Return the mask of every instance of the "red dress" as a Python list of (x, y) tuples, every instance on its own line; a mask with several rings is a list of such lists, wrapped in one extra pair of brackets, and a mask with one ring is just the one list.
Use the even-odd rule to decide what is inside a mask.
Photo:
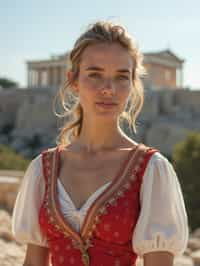
[(60, 145), (52, 149), (44, 150), (42, 154), (43, 172), (45, 180), (45, 193), (39, 214), (39, 222), (42, 232), (47, 238), (52, 266), (68, 265), (83, 266), (136, 266), (137, 255), (132, 248), (132, 237), (140, 212), (140, 200), (139, 198), (143, 175), (148, 162), (153, 154), (159, 150), (146, 146), (141, 143), (131, 150), (127, 158), (122, 165), (117, 175), (103, 193), (93, 202), (88, 211), (81, 228), (80, 233), (75, 231), (63, 216), (58, 202), (57, 183), (57, 179), (59, 171), (60, 156), (60, 152), (64, 147)]

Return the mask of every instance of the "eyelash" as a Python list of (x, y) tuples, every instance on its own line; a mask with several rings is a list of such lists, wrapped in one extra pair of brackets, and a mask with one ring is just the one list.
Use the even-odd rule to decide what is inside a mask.
[(125, 80), (129, 80), (130, 79), (126, 76), (120, 75), (122, 76), (118, 76), (117, 78)]
[(100, 74), (96, 73), (92, 73), (88, 75), (88, 76), (93, 78), (94, 76), (94, 78), (99, 77), (100, 77)]
[[(90, 77), (95, 78), (99, 78), (102, 76), (98, 73), (92, 73), (88, 75)], [(124, 80), (129, 80), (129, 77), (122, 75), (118, 76), (117, 75), (117, 79)]]

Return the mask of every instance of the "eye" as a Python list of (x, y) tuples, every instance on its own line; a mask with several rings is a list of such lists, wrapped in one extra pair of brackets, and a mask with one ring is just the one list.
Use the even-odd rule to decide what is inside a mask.
[(121, 80), (129, 80), (129, 77), (124, 75), (120, 75), (116, 77), (118, 78), (116, 79)]
[(92, 78), (96, 78), (94, 79), (98, 78), (96, 79), (100, 78), (101, 78), (101, 77), (100, 73), (90, 73), (88, 76)]

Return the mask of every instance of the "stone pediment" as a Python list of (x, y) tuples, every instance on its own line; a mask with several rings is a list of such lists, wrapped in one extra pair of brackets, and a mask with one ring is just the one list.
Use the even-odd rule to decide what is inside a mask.
[(149, 63), (156, 63), (164, 65), (166, 65), (174, 67), (181, 67), (184, 62), (184, 60), (180, 58), (174, 53), (170, 50), (162, 50), (164, 51), (148, 53), (144, 53), (144, 62)]
[(179, 58), (179, 57), (176, 56), (173, 52), (169, 50), (165, 50), (165, 51), (158, 53), (157, 56), (164, 59), (164, 58), (168, 60), (177, 62), (182, 63), (184, 62), (184, 60)]

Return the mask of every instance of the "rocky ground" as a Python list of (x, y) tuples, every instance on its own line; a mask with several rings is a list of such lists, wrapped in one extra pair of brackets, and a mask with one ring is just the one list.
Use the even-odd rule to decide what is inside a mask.
[(19, 266), (23, 265), (23, 261), (25, 252), (26, 250), (26, 246), (17, 244), (13, 237), (11, 233), (11, 217), (9, 213), (4, 210), (0, 208), (0, 265), (3, 266)]
[[(23, 264), (25, 254), (26, 250), (26, 245), (21, 245), (16, 242), (13, 237), (11, 233), (11, 216), (8, 212), (3, 209), (0, 209), (0, 266), (22, 266)], [(198, 229), (191, 237), (188, 244), (188, 247), (184, 255), (176, 258), (174, 262), (174, 266), (196, 266), (200, 265), (200, 230)], [(141, 266), (143, 265), (141, 260), (138, 260), (137, 266)]]
[(14, 242), (8, 242), (1, 239), (0, 240), (0, 251), (1, 249), (0, 256), (0, 265), (3, 266), (22, 266), (23, 264), (24, 257), (25, 251), (25, 246), (20, 246), (18, 245)]

